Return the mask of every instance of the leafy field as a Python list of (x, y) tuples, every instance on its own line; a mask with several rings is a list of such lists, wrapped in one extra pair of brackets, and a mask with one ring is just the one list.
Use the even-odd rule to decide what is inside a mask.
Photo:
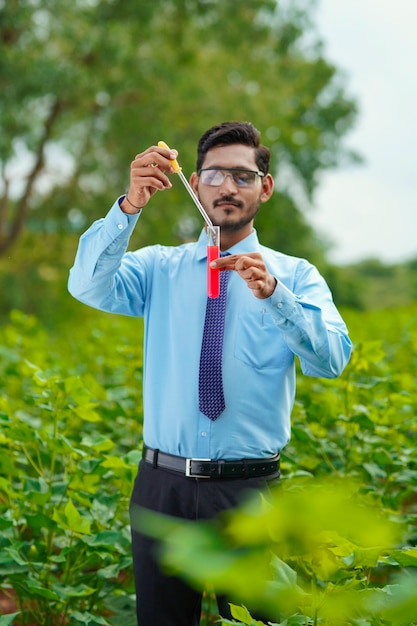
[[(417, 306), (402, 309), (361, 313), (344, 312), (356, 348), (351, 363), (342, 377), (334, 381), (300, 378), (293, 418), (293, 437), (282, 458), (283, 481), (262, 506), (250, 501), (220, 526), (170, 527), (157, 520), (152, 529), (167, 538), (166, 563), (193, 579), (211, 580), (238, 599), (234, 614), (239, 623), (252, 623), (244, 605), (262, 604), (281, 624), (355, 624), (359, 626), (387, 624), (413, 624), (417, 622), (416, 576), (417, 558), (417, 421)], [(135, 625), (128, 519), (128, 500), (141, 448), (142, 323), (137, 321), (86, 311), (85, 320), (51, 337), (35, 319), (16, 311), (0, 332), (0, 626), (96, 625)]]

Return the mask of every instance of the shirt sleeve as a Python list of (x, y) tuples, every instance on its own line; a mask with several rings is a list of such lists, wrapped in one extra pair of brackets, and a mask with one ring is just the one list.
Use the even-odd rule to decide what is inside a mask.
[[(120, 202), (125, 196), (121, 196), (113, 205), (106, 217), (98, 220), (81, 236), (74, 264), (70, 271), (68, 286), (70, 294), (80, 301), (92, 307), (109, 312), (135, 316), (143, 315), (143, 281), (141, 289), (139, 284), (143, 277), (136, 266), (134, 255), (125, 254), (133, 230), (141, 213), (132, 215), (124, 213), (120, 208)], [(134, 292), (135, 298), (131, 299)]]
[(294, 291), (291, 290), (277, 278), (277, 286), (269, 300), (271, 313), (275, 324), (283, 333), (289, 349), (299, 358), (302, 371), (305, 375), (332, 378), (340, 375), (350, 358), (352, 346), (346, 326), (333, 301), (331, 293), (325, 281), (316, 268), (305, 261), (300, 263), (294, 282)]

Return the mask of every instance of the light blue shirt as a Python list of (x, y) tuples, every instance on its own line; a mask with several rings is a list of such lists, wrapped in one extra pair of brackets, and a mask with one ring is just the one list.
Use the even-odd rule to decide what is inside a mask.
[(228, 251), (233, 254), (259, 252), (278, 282), (272, 297), (258, 300), (237, 273), (232, 272), (229, 278), (224, 340), (223, 377), (226, 408), (216, 421), (209, 420), (198, 408), (198, 386), (199, 362), (207, 296), (206, 277), (206, 235), (203, 230), (198, 241), (174, 247), (154, 245), (126, 253), (130, 236), (140, 216), (122, 213), (118, 199), (105, 218), (96, 221), (82, 236), (69, 280), (69, 292), (82, 302), (104, 311), (144, 318), (144, 440), (147, 446), (178, 456), (214, 459), (260, 458), (272, 455), (284, 447), (290, 438), (290, 417), (295, 395), (295, 355), (299, 358), (303, 373), (310, 376), (337, 377), (350, 358), (351, 346), (346, 327), (334, 304), (328, 287), (316, 268), (305, 260), (274, 251), (260, 244), (255, 231)]

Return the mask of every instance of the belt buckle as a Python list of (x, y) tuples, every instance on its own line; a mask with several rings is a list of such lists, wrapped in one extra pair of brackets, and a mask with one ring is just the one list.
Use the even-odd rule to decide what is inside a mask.
[(191, 465), (193, 461), (202, 462), (211, 461), (211, 459), (207, 458), (186, 458), (185, 461), (185, 476), (187, 477), (200, 478), (211, 478), (210, 476), (204, 475), (195, 474), (191, 473)]

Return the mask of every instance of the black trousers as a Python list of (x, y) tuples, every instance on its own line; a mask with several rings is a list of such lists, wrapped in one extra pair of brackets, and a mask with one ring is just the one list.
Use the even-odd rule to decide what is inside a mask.
[[(200, 618), (202, 594), (189, 586), (179, 578), (168, 576), (160, 570), (155, 554), (156, 548), (156, 541), (134, 530), (137, 523), (137, 510), (135, 505), (167, 515), (189, 520), (206, 520), (215, 517), (218, 513), (238, 506), (245, 491), (249, 489), (264, 490), (268, 483), (266, 478), (237, 479), (229, 480), (188, 478), (177, 472), (154, 467), (149, 463), (141, 460), (131, 499), (132, 549), (136, 590), (138, 626), (198, 626)], [(221, 617), (232, 618), (228, 602), (234, 600), (223, 597), (217, 597)], [(253, 615), (257, 620), (263, 617)], [(264, 616), (263, 621), (268, 621)]]

